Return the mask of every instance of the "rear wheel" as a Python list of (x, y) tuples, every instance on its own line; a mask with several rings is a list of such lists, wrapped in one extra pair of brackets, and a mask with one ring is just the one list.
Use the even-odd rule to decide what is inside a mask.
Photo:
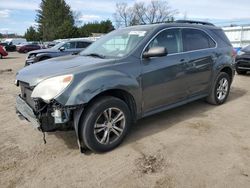
[(1, 53), (0, 55), (0, 59), (4, 58), (3, 57)]
[(212, 89), (210, 94), (207, 98), (207, 102), (211, 104), (218, 105), (223, 104), (226, 100), (229, 94), (230, 90), (231, 81), (229, 75), (227, 73), (223, 72), (221, 72), (218, 76)]
[(116, 147), (121, 143), (128, 132), (129, 128), (131, 124), (131, 115), (128, 107), (126, 103), (118, 98), (109, 96), (107, 97), (102, 97), (98, 99), (91, 105), (87, 109), (80, 121), (80, 137), (84, 142), (88, 148), (96, 152), (104, 152), (112, 150)]

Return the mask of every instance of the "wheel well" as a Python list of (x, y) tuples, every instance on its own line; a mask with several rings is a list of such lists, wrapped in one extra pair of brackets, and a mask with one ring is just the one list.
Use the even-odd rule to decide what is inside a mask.
[(228, 67), (226, 67), (222, 69), (221, 72), (224, 72), (228, 74), (230, 78), (230, 81), (232, 81), (233, 73), (232, 69)]
[(136, 104), (134, 98), (131, 94), (126, 91), (119, 89), (111, 89), (113, 90), (108, 90), (101, 93), (96, 96), (90, 100), (87, 106), (91, 103), (94, 102), (97, 98), (105, 96), (112, 96), (120, 99), (125, 102), (128, 106), (131, 112), (132, 118), (133, 118), (133, 122), (135, 122), (137, 118), (137, 109)]

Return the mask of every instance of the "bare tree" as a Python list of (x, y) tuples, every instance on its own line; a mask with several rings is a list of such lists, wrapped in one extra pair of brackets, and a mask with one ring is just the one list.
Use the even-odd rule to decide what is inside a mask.
[(115, 20), (117, 27), (144, 24), (160, 23), (164, 22), (171, 21), (173, 20), (175, 15), (179, 12), (176, 12), (178, 11), (171, 8), (166, 0), (152, 0), (148, 3), (142, 2), (133, 3), (135, 4), (130, 7), (125, 3), (120, 3), (116, 4), (116, 12), (114, 15)]
[(116, 27), (126, 26), (125, 27), (132, 25), (130, 24), (134, 22), (135, 15), (134, 17), (134, 15), (133, 8), (128, 6), (128, 4), (126, 3), (117, 3), (116, 6), (116, 12), (114, 14), (114, 18), (116, 23)]

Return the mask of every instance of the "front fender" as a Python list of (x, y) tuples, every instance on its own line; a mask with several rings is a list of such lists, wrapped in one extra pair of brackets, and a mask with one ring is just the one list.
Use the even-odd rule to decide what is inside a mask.
[(125, 91), (131, 94), (134, 97), (136, 104), (139, 99), (140, 95), (140, 84), (138, 80), (134, 77), (128, 75), (122, 72), (114, 70), (106, 70), (101, 72), (93, 73), (88, 75), (83, 78), (80, 77), (82, 76), (76, 76), (74, 82), (74, 83), (63, 95), (56, 99), (59, 102), (65, 104), (65, 106), (72, 106), (84, 104), (88, 103), (89, 101), (99, 94), (105, 91), (113, 89), (120, 89)]

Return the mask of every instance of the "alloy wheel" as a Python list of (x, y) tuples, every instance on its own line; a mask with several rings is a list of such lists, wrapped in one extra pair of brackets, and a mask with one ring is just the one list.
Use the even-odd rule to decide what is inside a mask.
[(219, 82), (217, 89), (217, 94), (216, 92), (217, 99), (221, 101), (225, 99), (227, 95), (229, 87), (229, 83), (227, 79), (226, 78), (222, 78)]
[(126, 124), (125, 120), (125, 116), (123, 112), (120, 109), (116, 108), (108, 108), (101, 113), (97, 119), (94, 128), (94, 134), (97, 141), (101, 144), (107, 145), (112, 143), (119, 139), (120, 138), (122, 134)]

